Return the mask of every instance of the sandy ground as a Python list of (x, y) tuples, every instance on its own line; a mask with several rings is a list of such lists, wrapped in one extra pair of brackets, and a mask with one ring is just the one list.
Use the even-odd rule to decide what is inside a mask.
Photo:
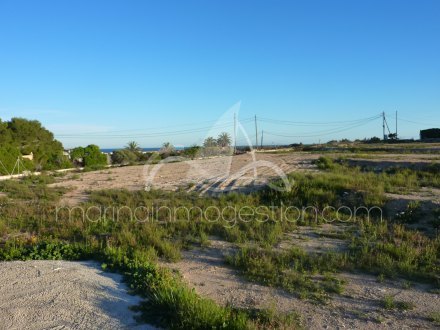
[(105, 170), (75, 174), (69, 174), (59, 179), (61, 181), (51, 185), (69, 189), (62, 198), (61, 204), (73, 205), (86, 200), (88, 191), (107, 189), (117, 189), (138, 190), (154, 188), (168, 190), (184, 189), (188, 191), (194, 191), (204, 194), (213, 194), (234, 191), (247, 191), (257, 189), (265, 185), (270, 180), (282, 177), (286, 174), (299, 169), (313, 169), (312, 161), (320, 157), (317, 155), (302, 153), (278, 154), (255, 153), (236, 156), (227, 156), (168, 163), (110, 168)]
[[(337, 275), (347, 281), (343, 295), (334, 295), (327, 305), (317, 304), (303, 300), (282, 290), (265, 286), (247, 281), (236, 271), (224, 264), (224, 255), (232, 252), (233, 247), (230, 243), (213, 239), (210, 247), (202, 249), (195, 249), (184, 252), (183, 260), (173, 264), (163, 264), (167, 267), (178, 270), (182, 275), (185, 281), (201, 295), (210, 298), (223, 305), (230, 303), (235, 306), (246, 308), (271, 308), (275, 306), (279, 311), (288, 312), (297, 311), (301, 317), (303, 326), (308, 329), (433, 329), (434, 325), (428, 318), (431, 313), (440, 311), (440, 295), (429, 292), (426, 286), (415, 284), (409, 289), (403, 289), (403, 283), (398, 280), (379, 283), (375, 277), (358, 273), (354, 274), (344, 273)], [(412, 302), (415, 306), (413, 310), (405, 311), (386, 311), (381, 305), (381, 301), (385, 295), (392, 295), (396, 301)]]
[[(74, 205), (87, 199), (87, 195), (89, 191), (105, 189), (117, 189), (138, 190), (156, 188), (156, 189), (173, 190), (181, 189), (198, 192), (202, 194), (216, 194), (232, 191), (245, 192), (261, 188), (271, 180), (278, 178), (282, 179), (285, 174), (298, 170), (309, 171), (315, 168), (312, 162), (322, 155), (316, 154), (301, 152), (289, 153), (251, 153), (235, 156), (228, 156), (149, 165), (130, 166), (111, 168), (105, 170), (73, 174), (67, 174), (52, 185), (67, 188), (68, 190), (61, 200), (61, 204)], [(352, 160), (356, 165), (377, 167), (384, 166), (423, 166), (432, 162), (438, 162), (438, 155), (415, 154), (407, 155), (403, 159), (402, 155), (386, 154), (374, 154), (372, 159), (356, 158)], [(336, 157), (345, 156), (349, 158), (350, 154), (337, 154)]]
[(15, 262), (0, 262), (0, 329), (155, 329), (148, 325), (137, 325), (133, 317), (136, 315), (128, 308), (141, 302), (138, 296), (129, 295), (120, 275), (101, 271), (98, 264), (91, 262), (43, 261), (13, 261)]

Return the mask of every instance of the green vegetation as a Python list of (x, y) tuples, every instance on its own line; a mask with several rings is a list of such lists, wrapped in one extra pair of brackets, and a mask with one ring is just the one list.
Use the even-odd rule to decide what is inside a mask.
[(130, 141), (125, 148), (120, 150), (116, 150), (112, 152), (111, 157), (112, 164), (119, 164), (123, 165), (134, 164), (137, 162), (142, 160), (143, 156), (141, 149), (138, 143), (134, 141)]
[(188, 158), (193, 159), (200, 155), (201, 147), (197, 146), (198, 145), (194, 145), (188, 148), (185, 148), (183, 151), (183, 156)]
[(8, 197), (17, 200), (22, 200), (30, 202), (35, 202), (48, 201), (52, 202), (57, 201), (64, 192), (64, 189), (58, 188), (50, 188), (46, 185), (52, 183), (55, 181), (53, 176), (41, 175), (36, 176), (30, 176), (24, 177), (18, 180), (14, 180), (0, 181), (0, 191), (7, 194)]
[(231, 154), (232, 151), (230, 147), (232, 139), (228, 133), (222, 131), (217, 138), (217, 139), (210, 136), (205, 139), (203, 144), (203, 148), (199, 149), (202, 156), (211, 156), (225, 154)]
[(394, 278), (398, 276), (413, 280), (425, 281), (440, 287), (440, 283), (437, 275), (440, 270), (439, 266), (440, 254), (440, 235), (434, 238), (430, 238), (415, 230), (406, 229), (403, 225), (383, 223), (376, 224), (372, 223), (368, 223), (361, 226), (358, 236), (354, 237), (350, 245), (350, 255), (355, 267), (376, 274), (382, 274), (389, 277)]
[[(23, 165), (19, 172), (26, 170), (30, 171), (37, 170), (49, 170), (70, 167), (71, 163), (67, 157), (63, 155), (63, 146), (59, 141), (55, 140), (53, 134), (44, 128), (39, 121), (17, 118), (13, 118), (9, 121), (5, 122), (0, 121), (0, 160), (4, 166), (0, 166), (0, 175), (11, 174), (18, 157), (25, 155), (33, 155), (33, 160), (22, 159)], [(13, 173), (17, 175), (17, 167)]]
[(71, 152), (71, 157), (73, 161), (82, 166), (92, 169), (97, 169), (101, 168), (107, 164), (107, 159), (106, 155), (102, 153), (97, 145), (89, 145), (85, 148), (79, 147), (74, 148)]
[[(316, 173), (306, 173), (295, 172), (288, 175), (293, 185), (293, 189), (289, 192), (273, 190), (267, 190), (262, 197), (266, 199), (292, 205), (312, 205), (321, 208), (332, 206), (336, 208), (343, 206), (375, 206), (382, 207), (386, 200), (385, 193), (399, 193), (413, 191), (423, 187), (439, 187), (440, 181), (440, 170), (434, 165), (420, 171), (405, 169), (391, 169), (377, 173), (356, 167), (350, 167), (342, 161), (336, 162), (327, 157), (320, 157), (316, 163), (317, 167), (323, 171)], [(279, 186), (283, 188), (283, 182), (278, 182)]]
[(415, 307), (413, 303), (409, 302), (401, 301), (395, 301), (394, 296), (388, 295), (386, 295), (381, 302), (382, 305), (384, 309), (389, 310), (397, 309), (400, 310), (410, 310), (414, 308)]
[(434, 312), (430, 314), (429, 318), (431, 321), (432, 322), (437, 325), (440, 326), (440, 312)]
[[(231, 265), (239, 269), (245, 274), (248, 279), (271, 286), (281, 287), (292, 293), (297, 293), (300, 298), (308, 298), (320, 301), (325, 301), (328, 297), (327, 293), (342, 293), (344, 282), (331, 275), (329, 272), (335, 271), (344, 261), (340, 260), (336, 256), (332, 258), (327, 255), (309, 254), (298, 248), (293, 248), (287, 252), (278, 252), (271, 249), (261, 249), (244, 247), (236, 254), (227, 258), (227, 262)], [(320, 277), (313, 275), (319, 272), (325, 275)]]
[(125, 149), (135, 154), (140, 152), (141, 150), (141, 149), (138, 143), (134, 141), (129, 141), (126, 146)]
[(219, 135), (217, 139), (217, 144), (218, 146), (223, 148), (225, 147), (229, 147), (231, 144), (231, 138), (229, 134), (225, 132), (224, 132), (220, 134)]
[(134, 152), (130, 150), (124, 149), (122, 150), (116, 150), (112, 152), (111, 158), (112, 164), (119, 164), (124, 165), (133, 164), (139, 160), (139, 156)]

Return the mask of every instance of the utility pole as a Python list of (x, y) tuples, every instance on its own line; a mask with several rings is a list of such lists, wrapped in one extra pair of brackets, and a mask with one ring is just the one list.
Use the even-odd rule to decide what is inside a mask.
[(261, 137), (261, 141), (260, 148), (263, 149), (263, 138), (264, 132), (262, 129)]
[(236, 152), (236, 114), (234, 111), (234, 155)]
[(258, 148), (258, 137), (257, 122), (257, 117), (255, 114), (255, 131), (256, 137), (255, 135), (256, 139), (256, 142), (255, 147)]
[(396, 133), (395, 131), (396, 136), (395, 137), (397, 141), (398, 135), (398, 123), (397, 114), (397, 110), (396, 113)]

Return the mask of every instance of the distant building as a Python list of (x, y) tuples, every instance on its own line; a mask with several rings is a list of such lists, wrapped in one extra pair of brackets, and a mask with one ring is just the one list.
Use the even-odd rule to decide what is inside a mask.
[(420, 138), (421, 140), (432, 139), (440, 139), (440, 128), (432, 128), (430, 129), (420, 130)]
[(33, 152), (29, 153), (31, 154), (26, 155), (22, 155), (22, 159), (27, 159), (32, 161), (33, 159)]

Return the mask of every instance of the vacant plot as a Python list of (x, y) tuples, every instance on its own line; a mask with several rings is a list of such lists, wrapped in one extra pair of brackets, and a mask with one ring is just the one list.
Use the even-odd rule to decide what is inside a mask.
[[(438, 160), (430, 155), (410, 155), (402, 159), (393, 159), (394, 155), (381, 155), (329, 154), (326, 158), (311, 153), (273, 152), (152, 165), (115, 168), (101, 171), (71, 174), (61, 177), (34, 177), (2, 183), (2, 204), (0, 260), (59, 259), (98, 259), (106, 268), (125, 273), (131, 288), (145, 298), (137, 308), (144, 322), (167, 328), (203, 329), (224, 327), (233, 329), (310, 328), (433, 328), (438, 320), (440, 280), (440, 217), (439, 199), (440, 177)], [(116, 207), (132, 210), (141, 207), (142, 221), (123, 211), (116, 219), (98, 212), (88, 221), (78, 213), (62, 213), (55, 219), (52, 211), (61, 202), (75, 204), (93, 211)], [(355, 207), (374, 208), (378, 212), (351, 214)], [(286, 206), (294, 206), (304, 212), (299, 214), (286, 212)], [(287, 182), (293, 189), (272, 189), (263, 183), (270, 180), (271, 187), (282, 188)], [(170, 210), (177, 209), (176, 213), (156, 212), (158, 206)], [(218, 218), (207, 210), (227, 210)], [(246, 218), (237, 217), (237, 209), (246, 209)], [(145, 189), (148, 176), (152, 189)]]
[(154, 188), (174, 191), (180, 189), (202, 193), (217, 193), (233, 191), (247, 191), (256, 189), (263, 186), (270, 180), (278, 179), (282, 175), (300, 169), (308, 169), (312, 167), (312, 161), (318, 158), (318, 155), (306, 154), (256, 154), (250, 153), (237, 156), (225, 156), (213, 158), (156, 164), (131, 166), (114, 168), (106, 170), (67, 175), (51, 186), (60, 187), (70, 190), (63, 197), (62, 202), (70, 205), (78, 203), (87, 199), (87, 192), (96, 190), (113, 189), (144, 190), (146, 186)]
[[(297, 171), (314, 169), (312, 162), (319, 158), (320, 154), (287, 152), (283, 153), (261, 153), (257, 152), (232, 157), (228, 156), (206, 159), (191, 160), (179, 162), (121, 167), (97, 171), (66, 175), (50, 186), (67, 189), (60, 203), (71, 205), (87, 200), (88, 192), (97, 190), (114, 189), (143, 190), (147, 187), (174, 191), (180, 189), (202, 193), (212, 194), (228, 192), (247, 192), (262, 188), (271, 180), (279, 179), (281, 175)], [(418, 167), (430, 164), (438, 155), (408, 155), (401, 161), (402, 155), (396, 154), (378, 154), (373, 156), (374, 160), (367, 160), (356, 157), (353, 161), (355, 165), (359, 165), (379, 167), (383, 164), (406, 167), (411, 166)], [(344, 154), (343, 157), (350, 157), (350, 154)]]

